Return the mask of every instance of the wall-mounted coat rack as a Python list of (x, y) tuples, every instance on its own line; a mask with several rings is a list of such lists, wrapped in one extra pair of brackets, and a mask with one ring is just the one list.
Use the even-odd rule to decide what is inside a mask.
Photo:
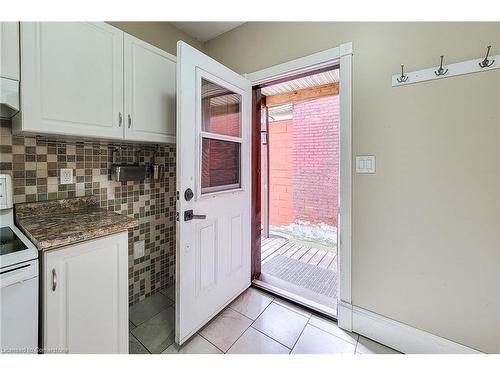
[(491, 46), (487, 46), (486, 56), (481, 58), (445, 65), (443, 62), (444, 56), (440, 56), (440, 64), (434, 67), (417, 71), (409, 72), (404, 72), (404, 65), (401, 65), (401, 73), (392, 76), (392, 86), (394, 87), (401, 86), (438, 79), (442, 79), (455, 76), (481, 72), (500, 68), (500, 55), (493, 56), (489, 56)]

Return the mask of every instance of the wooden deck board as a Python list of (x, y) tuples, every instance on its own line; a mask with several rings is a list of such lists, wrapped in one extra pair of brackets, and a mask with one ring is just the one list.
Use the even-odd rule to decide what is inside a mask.
[(262, 247), (261, 254), (261, 258), (265, 258), (266, 257), (270, 254), (276, 251), (280, 248), (288, 243), (289, 242), (285, 239), (278, 239), (276, 238), (266, 244)]
[(313, 257), (319, 250), (319, 249), (312, 247), (298, 260), (300, 260), (309, 264), (310, 261)]
[(326, 250), (320, 249), (319, 249), (317, 253), (310, 259), (308, 263), (314, 265), (318, 265), (324, 257), (328, 252)]
[(289, 258), (295, 259), (308, 264), (335, 271), (337, 266), (336, 254), (329, 252), (326, 250), (302, 245), (291, 242), (284, 238), (274, 237), (262, 238), (261, 243), (261, 253), (262, 265), (278, 255), (282, 255)]
[(324, 257), (318, 265), (319, 267), (323, 268), (328, 269), (328, 268), (333, 260), (334, 260), (334, 255), (333, 255), (329, 253), (324, 256)]
[(337, 270), (337, 261), (336, 257), (337, 255), (335, 254), (334, 258), (328, 267), (328, 270), (335, 271)]
[(288, 242), (277, 250), (269, 254), (270, 253), (267, 254), (265, 258), (262, 259), (262, 264), (266, 263), (267, 262), (276, 256), (284, 253), (290, 249), (292, 246), (293, 248), (293, 243)]
[(300, 260), (300, 259), (310, 248), (306, 246), (300, 246), (300, 248), (290, 257), (293, 259)]

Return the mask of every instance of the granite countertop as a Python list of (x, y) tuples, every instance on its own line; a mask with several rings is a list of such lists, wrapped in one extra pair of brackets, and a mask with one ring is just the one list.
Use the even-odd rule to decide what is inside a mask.
[(15, 204), (15, 219), (18, 226), (40, 251), (46, 251), (84, 241), (120, 232), (139, 225), (138, 220), (133, 218), (100, 208), (94, 196), (87, 197), (31, 203)]

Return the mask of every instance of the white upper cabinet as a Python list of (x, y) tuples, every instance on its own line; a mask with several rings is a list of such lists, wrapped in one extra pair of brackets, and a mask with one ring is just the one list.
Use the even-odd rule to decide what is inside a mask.
[(21, 123), (15, 122), (15, 130), (36, 133), (111, 138), (123, 138), (123, 32), (105, 23), (67, 22), (56, 22), (26, 23), (22, 22), (21, 27), (21, 71), (22, 75), (21, 86)]
[(15, 80), (19, 80), (19, 22), (0, 22), (0, 77), (3, 77)]
[(52, 22), (28, 23), (21, 22), (21, 112), (14, 120), (14, 132), (19, 133), (41, 134), (162, 143), (175, 141), (176, 58), (165, 52), (125, 33), (117, 28), (102, 22)]
[(160, 49), (125, 33), (124, 39), (125, 105), (125, 139), (138, 141), (175, 143), (176, 77), (176, 58)]

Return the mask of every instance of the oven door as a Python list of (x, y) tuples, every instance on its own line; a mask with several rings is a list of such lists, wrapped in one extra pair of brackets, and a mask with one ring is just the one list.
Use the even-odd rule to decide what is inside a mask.
[(38, 345), (38, 260), (18, 264), (0, 269), (0, 352), (5, 353), (36, 353)]

